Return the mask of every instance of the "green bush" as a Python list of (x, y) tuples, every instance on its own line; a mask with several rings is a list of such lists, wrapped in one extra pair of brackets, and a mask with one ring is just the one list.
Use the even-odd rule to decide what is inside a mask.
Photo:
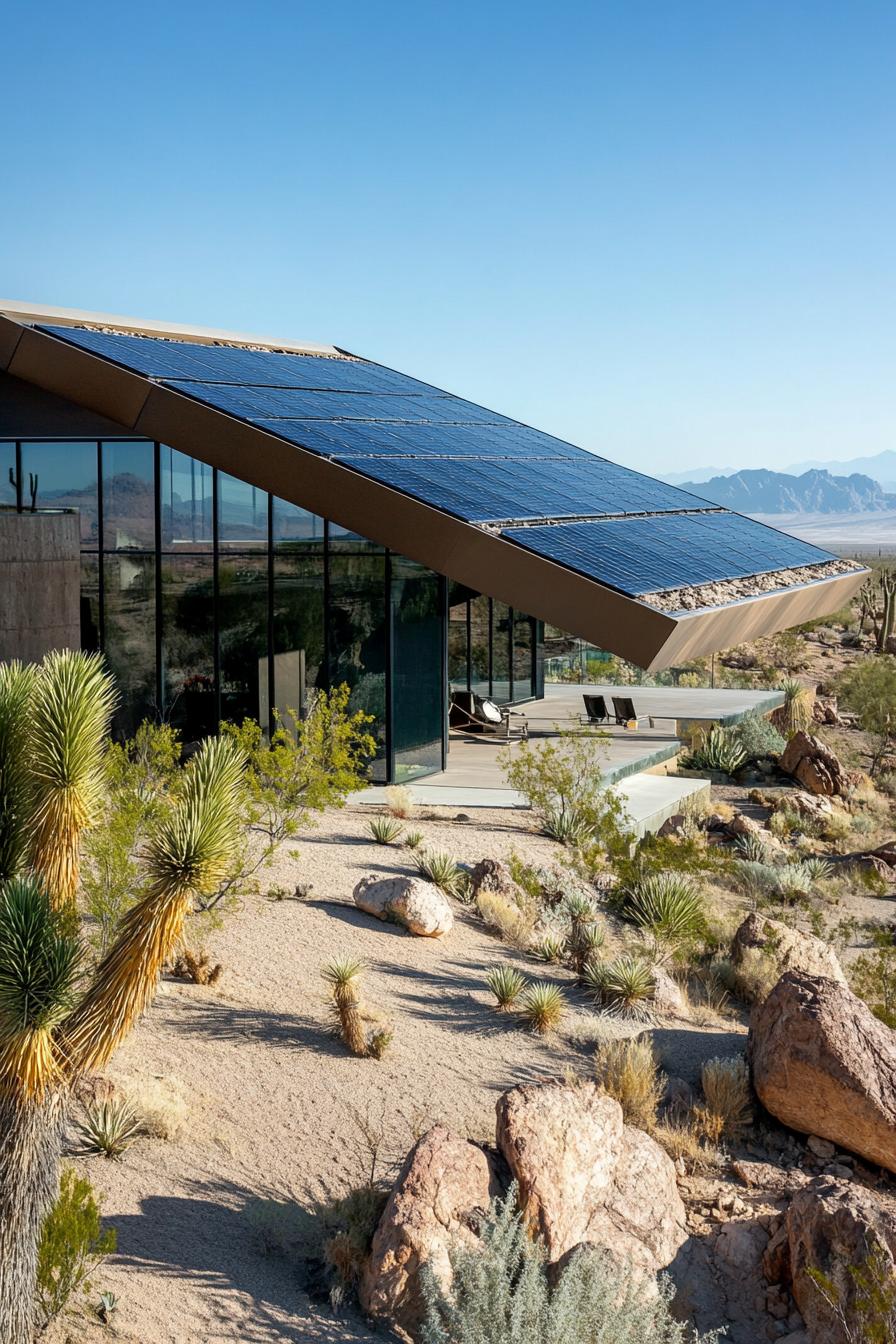
[(885, 654), (865, 659), (848, 670), (839, 684), (839, 692), (845, 706), (857, 713), (862, 729), (874, 737), (871, 765), (872, 774), (876, 773), (883, 759), (890, 750), (896, 731), (896, 657)]
[(430, 1268), (423, 1269), (422, 1283), (426, 1312), (422, 1333), (423, 1344), (563, 1344), (688, 1344), (712, 1344), (719, 1334), (694, 1338), (688, 1327), (674, 1320), (669, 1309), (673, 1291), (667, 1280), (660, 1279), (660, 1293), (597, 1249), (576, 1250), (561, 1273), (552, 1281), (541, 1245), (528, 1235), (516, 1205), (516, 1187), (512, 1187), (505, 1200), (492, 1204), (481, 1226), (481, 1243), (474, 1247), (457, 1243), (449, 1253), (452, 1272), (451, 1288), (443, 1290)]
[(769, 757), (778, 757), (785, 749), (786, 741), (774, 725), (765, 717), (759, 714), (750, 714), (734, 727), (734, 734), (746, 754), (748, 760), (754, 761)]
[(114, 1252), (116, 1245), (116, 1231), (111, 1228), (103, 1228), (97, 1203), (89, 1180), (79, 1176), (73, 1168), (65, 1168), (61, 1176), (59, 1194), (43, 1225), (38, 1252), (37, 1293), (37, 1308), (44, 1326), (60, 1313), (75, 1293), (90, 1291), (89, 1277), (106, 1256)]
[(854, 961), (850, 970), (851, 987), (857, 995), (865, 1001), (878, 1018), (892, 1028), (896, 1028), (896, 948), (889, 930), (879, 930), (873, 935), (874, 951), (859, 957)]

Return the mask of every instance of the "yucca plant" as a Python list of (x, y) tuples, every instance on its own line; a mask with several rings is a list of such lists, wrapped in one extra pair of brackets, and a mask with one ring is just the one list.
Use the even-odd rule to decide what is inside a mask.
[(801, 860), (801, 866), (809, 881), (814, 884), (828, 880), (833, 874), (834, 869), (832, 864), (821, 855), (810, 855)]
[(655, 953), (663, 952), (668, 953), (698, 937), (705, 928), (705, 907), (703, 897), (694, 883), (686, 874), (671, 871), (648, 874), (642, 877), (624, 893), (621, 913), (647, 935), (651, 942)]
[(545, 833), (550, 837), (567, 846), (578, 847), (586, 844), (593, 837), (593, 825), (582, 813), (575, 809), (553, 806), (545, 810), (543, 825)]
[(653, 972), (649, 963), (639, 956), (626, 953), (609, 962), (591, 962), (584, 968), (583, 982), (592, 992), (606, 1010), (616, 1015), (641, 1020), (651, 1020), (651, 1004), (655, 984)]
[(718, 724), (714, 724), (709, 731), (687, 756), (682, 758), (682, 764), (687, 768), (699, 770), (708, 770), (733, 775), (745, 765), (748, 759), (747, 753), (738, 736), (733, 732)]
[(79, 1126), (85, 1152), (99, 1154), (108, 1158), (119, 1158), (142, 1131), (142, 1122), (132, 1104), (125, 1099), (112, 1098), (87, 1107), (85, 1119)]
[(505, 1011), (514, 1005), (527, 986), (526, 977), (515, 967), (506, 964), (492, 968), (486, 975), (486, 983), (496, 1000), (500, 1010)]
[(535, 954), (541, 961), (552, 964), (562, 964), (566, 955), (566, 941), (553, 934), (546, 934), (535, 949)]
[(321, 974), (331, 991), (334, 1017), (343, 1041), (352, 1054), (365, 1057), (368, 1052), (368, 1043), (360, 1006), (360, 978), (364, 963), (354, 958), (333, 959), (323, 967)]
[(522, 996), (520, 1006), (523, 1017), (533, 1031), (540, 1035), (545, 1035), (556, 1029), (565, 1014), (566, 1008), (564, 996), (558, 986), (539, 981), (531, 984)]
[(785, 698), (784, 705), (773, 713), (786, 737), (790, 737), (799, 731), (807, 732), (811, 726), (813, 714), (813, 694), (796, 679), (789, 679), (784, 681), (780, 688)]
[[(219, 881), (239, 840), (239, 788), (243, 759), (235, 745), (217, 739), (203, 745), (184, 771), (180, 795), (154, 826), (145, 851), (146, 894), (122, 919), (112, 946), (90, 974), (82, 991), (78, 940), (73, 931), (70, 906), (58, 907), (59, 887), (51, 895), (37, 878), (12, 879), (0, 893), (0, 1344), (22, 1344), (31, 1338), (38, 1240), (44, 1216), (54, 1200), (66, 1104), (75, 1079), (106, 1064), (150, 1000), (162, 966), (170, 957), (193, 899)], [(62, 861), (46, 864), (57, 875), (70, 876), (74, 850), (72, 829), (52, 845), (47, 818), (53, 815), (68, 829), (71, 809), (53, 804), (44, 814), (44, 853), (62, 855)], [(103, 729), (103, 715), (90, 715), (98, 735)], [(99, 749), (82, 753), (81, 759), (98, 758)]]
[(747, 834), (737, 837), (735, 841), (735, 848), (737, 852), (737, 857), (750, 862), (761, 863), (767, 863), (769, 856), (768, 846), (757, 832), (748, 832)]
[(585, 893), (574, 891), (563, 901), (562, 912), (569, 922), (569, 931), (567, 937), (567, 949), (572, 969), (580, 975), (584, 966), (588, 960), (592, 959), (603, 941), (603, 930), (597, 930), (598, 908), (595, 901)]
[(21, 871), (27, 856), (33, 785), (30, 769), (31, 751), (29, 740), (29, 720), (33, 690), (37, 669), (32, 665), (13, 662), (0, 665), (0, 883)]
[(117, 699), (113, 682), (100, 655), (64, 650), (49, 653), (42, 662), (32, 690), (28, 732), (30, 767), (33, 789), (30, 867), (43, 880), (53, 900), (61, 905), (73, 903), (80, 867), (80, 842), (83, 831), (98, 818), (103, 798), (104, 781), (102, 768), (108, 728)]
[(418, 871), (428, 880), (438, 887), (447, 895), (456, 895), (463, 882), (464, 872), (451, 855), (443, 851), (420, 850), (415, 852), (414, 858)]
[(413, 850), (417, 850), (422, 845), (424, 837), (421, 831), (407, 831), (404, 838), (404, 843), (407, 848)]
[(391, 816), (377, 816), (368, 821), (368, 830), (372, 837), (378, 844), (389, 845), (401, 835), (403, 828), (401, 822)]

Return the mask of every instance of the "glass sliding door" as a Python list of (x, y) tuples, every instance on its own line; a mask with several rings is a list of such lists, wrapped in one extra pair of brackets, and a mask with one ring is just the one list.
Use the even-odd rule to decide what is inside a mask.
[(437, 574), (395, 553), (390, 554), (392, 639), (392, 731), (393, 777), (398, 783), (442, 769), (445, 710), (443, 693), (444, 621), (442, 606), (443, 585)]
[(343, 529), (331, 527), (329, 533), (328, 563), (328, 618), (329, 680), (332, 688), (346, 683), (350, 689), (350, 708), (361, 710), (373, 718), (370, 730), (377, 740), (377, 754), (371, 768), (374, 778), (381, 781), (386, 778), (386, 558), (384, 549)]

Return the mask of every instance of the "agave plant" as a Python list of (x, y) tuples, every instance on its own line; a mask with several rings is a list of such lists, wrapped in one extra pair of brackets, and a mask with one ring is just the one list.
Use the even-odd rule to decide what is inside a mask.
[(827, 880), (833, 875), (834, 867), (827, 859), (819, 855), (810, 855), (801, 860), (801, 866), (809, 880), (813, 885)]
[(593, 835), (593, 826), (585, 816), (575, 808), (551, 807), (544, 812), (543, 827), (546, 834), (561, 843), (575, 848), (587, 844)]
[(79, 1126), (85, 1152), (100, 1154), (108, 1158), (119, 1158), (142, 1131), (142, 1122), (132, 1104), (125, 1099), (112, 1098), (87, 1108), (85, 1121)]
[(549, 932), (542, 939), (535, 949), (535, 954), (541, 961), (552, 964), (562, 964), (566, 954), (566, 941)]
[(83, 831), (100, 815), (104, 784), (102, 768), (107, 731), (118, 696), (100, 655), (62, 650), (46, 655), (33, 686), (29, 731), (30, 772), (33, 782), (30, 865), (57, 903), (70, 904), (74, 899), (80, 868), (80, 840)]
[(421, 875), (438, 887), (447, 895), (456, 895), (464, 879), (464, 871), (450, 854), (443, 851), (418, 850), (414, 852), (415, 863)]
[(663, 948), (669, 951), (695, 939), (705, 928), (705, 905), (701, 894), (692, 880), (685, 874), (672, 871), (645, 875), (625, 893), (622, 906), (622, 914), (647, 934), (658, 949)]
[(395, 818), (387, 816), (378, 816), (371, 819), (368, 823), (368, 830), (375, 841), (383, 845), (389, 845), (401, 835), (403, 828), (401, 822)]
[[(124, 917), (108, 952), (82, 981), (81, 949), (68, 905), (58, 906), (60, 886), (51, 894), (37, 877), (15, 878), (0, 888), (0, 1344), (21, 1344), (31, 1338), (38, 1241), (43, 1218), (55, 1198), (61, 1138), (68, 1100), (74, 1080), (105, 1065), (152, 997), (161, 967), (171, 955), (194, 897), (212, 890), (226, 870), (237, 843), (242, 755), (230, 741), (207, 741), (185, 769), (180, 794), (154, 826), (143, 861), (148, 878), (145, 895)], [(76, 856), (75, 821), (85, 815), (55, 797), (46, 772), (43, 779), (42, 853), (50, 858), (39, 871), (69, 882)], [(98, 759), (98, 746), (78, 751), (80, 763)], [(98, 735), (104, 730), (104, 714), (87, 715)], [(56, 843), (51, 835), (50, 819), (54, 817), (64, 832)]]
[(761, 833), (753, 831), (737, 837), (735, 841), (735, 848), (737, 852), (737, 857), (751, 862), (763, 864), (767, 863), (769, 858), (769, 850), (767, 845), (761, 837)]
[(745, 765), (748, 759), (748, 755), (738, 736), (721, 725), (715, 724), (692, 751), (682, 761), (686, 768), (717, 771), (726, 774), (733, 775)]

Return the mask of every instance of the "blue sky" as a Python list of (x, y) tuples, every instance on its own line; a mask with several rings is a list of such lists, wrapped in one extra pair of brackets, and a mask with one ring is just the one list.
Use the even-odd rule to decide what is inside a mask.
[(581, 3), (308, 3), (304, 0), (68, 4), (47, 0), (5, 11), (0, 295), (332, 342), (422, 377), (645, 471), (664, 472), (704, 465), (770, 465), (862, 455), (896, 447), (896, 6), (859, 0), (670, 0)]

